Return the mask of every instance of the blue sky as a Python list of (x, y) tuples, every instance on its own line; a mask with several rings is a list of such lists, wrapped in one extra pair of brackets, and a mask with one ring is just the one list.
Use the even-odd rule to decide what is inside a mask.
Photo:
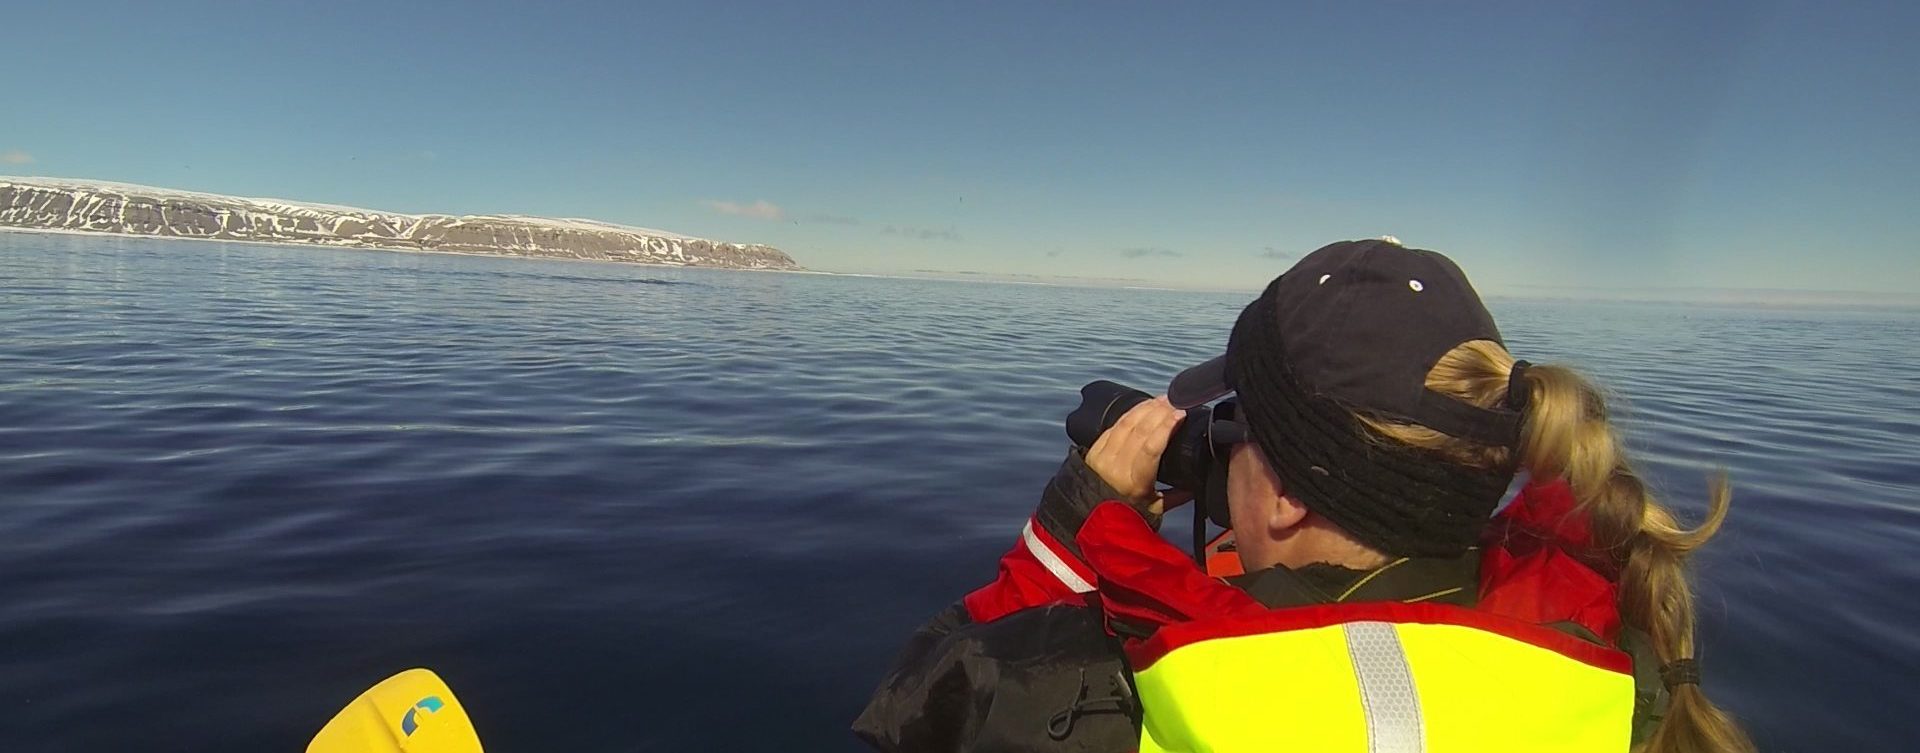
[(1779, 288), (1907, 293), (1920, 288), (1914, 221), (1920, 201), (1920, 4), (1910, 3), (1120, 3), (300, 3), (16, 3), (1, 26), (0, 174), (81, 177), (412, 211), (579, 216), (782, 247), (813, 268), (844, 271), (943, 270), (1136, 278), (1186, 285), (1257, 286), (1304, 252), (1335, 239), (1388, 234), (1454, 255), (1483, 289), (1524, 292), (1529, 286)]

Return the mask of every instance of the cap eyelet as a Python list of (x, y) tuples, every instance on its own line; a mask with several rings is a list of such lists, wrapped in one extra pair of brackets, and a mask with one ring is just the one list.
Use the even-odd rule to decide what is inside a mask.
[(1424, 291), (1424, 286), (1422, 282), (1416, 279), (1412, 280), (1409, 280), (1408, 285), (1411, 290), (1417, 293)]
[(1319, 278), (1318, 283), (1323, 285), (1330, 279), (1331, 275), (1329, 274), (1324, 274)]

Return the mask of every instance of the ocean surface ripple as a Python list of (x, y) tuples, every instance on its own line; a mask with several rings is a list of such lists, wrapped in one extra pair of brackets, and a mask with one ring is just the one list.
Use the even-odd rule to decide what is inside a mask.
[[(459, 691), (491, 751), (855, 749), (846, 727), (910, 630), (990, 576), (1066, 446), (1060, 423), (1084, 382), (1105, 377), (1149, 388), (1221, 348), (1244, 295), (718, 271), (214, 243), (0, 233), (0, 747), (0, 751), (295, 750), (346, 701), (381, 677), (414, 665), (435, 668)], [(1737, 485), (1727, 531), (1698, 557), (1706, 687), (1751, 726), (1765, 750), (1890, 750), (1920, 740), (1920, 717), (1903, 711), (1920, 667), (1920, 559), (1920, 316), (1911, 312), (1499, 301), (1492, 305), (1518, 355), (1581, 365), (1611, 386), (1640, 463), (1677, 508), (1697, 516), (1709, 472), (1725, 467)]]

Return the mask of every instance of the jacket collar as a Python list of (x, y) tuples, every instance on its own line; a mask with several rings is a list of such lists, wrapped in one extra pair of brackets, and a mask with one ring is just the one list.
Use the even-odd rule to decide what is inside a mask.
[(1229, 578), (1228, 583), (1240, 588), (1264, 605), (1273, 608), (1335, 603), (1372, 601), (1433, 602), (1471, 608), (1477, 603), (1481, 552), (1474, 548), (1455, 558), (1402, 558), (1374, 570), (1357, 570), (1326, 563), (1318, 563), (1295, 569), (1279, 566)]

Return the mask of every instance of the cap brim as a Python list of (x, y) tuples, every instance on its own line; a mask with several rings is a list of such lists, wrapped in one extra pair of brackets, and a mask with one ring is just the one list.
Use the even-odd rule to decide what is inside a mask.
[(1174, 407), (1184, 410), (1206, 404), (1230, 394), (1232, 390), (1227, 381), (1226, 356), (1223, 354), (1182, 371), (1169, 384), (1166, 395)]

